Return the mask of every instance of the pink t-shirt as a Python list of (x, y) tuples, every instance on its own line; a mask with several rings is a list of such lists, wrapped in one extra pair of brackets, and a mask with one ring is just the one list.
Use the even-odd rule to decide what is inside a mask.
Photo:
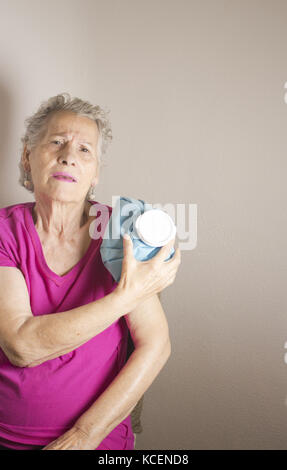
[[(103, 331), (79, 347), (70, 352), (31, 368), (13, 366), (0, 347), (0, 444), (13, 449), (33, 449), (37, 446), (45, 446), (71, 428), (74, 423), (98, 398), (115, 378), (126, 362), (128, 334), (129, 331), (124, 316)], [(101, 298), (113, 291), (117, 285), (110, 272), (103, 265), (99, 249), (103, 237), (92, 238), (89, 247), (80, 261), (65, 275), (59, 276), (50, 269), (46, 263), (40, 239), (33, 220), (32, 211), (35, 201), (8, 206), (0, 209), (0, 266), (9, 266), (19, 268), (25, 278), (30, 300), (31, 310), (34, 316), (66, 311), (84, 305)], [(134, 450), (134, 444), (130, 415), (111, 431), (95, 450)], [(109, 211), (106, 223), (112, 212), (112, 207), (106, 205)], [(100, 225), (98, 229), (103, 236), (104, 228)], [(95, 201), (88, 201), (92, 204), (100, 204)], [(101, 216), (101, 211), (97, 211), (97, 216)]]

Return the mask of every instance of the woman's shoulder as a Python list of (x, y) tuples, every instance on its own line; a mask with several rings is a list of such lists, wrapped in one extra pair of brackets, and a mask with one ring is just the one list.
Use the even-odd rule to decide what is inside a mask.
[(23, 226), (25, 225), (24, 218), (24, 208), (33, 203), (19, 203), (0, 208), (0, 266), (18, 266), (20, 262), (20, 252), (21, 240), (24, 240), (23, 235)]
[(0, 239), (2, 243), (5, 241), (14, 242), (16, 243), (23, 231), (23, 226), (25, 226), (25, 209), (33, 204), (33, 202), (27, 202), (25, 203), (20, 203), (7, 206), (0, 208)]
[(108, 213), (108, 214), (110, 218), (113, 209), (110, 205), (99, 202), (100, 201), (89, 200), (89, 202), (93, 207), (94, 208), (92, 212), (94, 214), (96, 214), (96, 210), (97, 211)]
[(92, 200), (89, 199), (89, 203), (93, 204), (91, 205), (96, 205), (100, 207), (103, 206), (109, 208), (109, 210), (112, 210), (112, 207), (110, 205), (102, 203), (98, 201)]
[(34, 203), (32, 202), (26, 202), (22, 203), (19, 203), (2, 207), (0, 209), (0, 222), (2, 222), (10, 218), (16, 217), (20, 215), (21, 216), (24, 212), (25, 208), (30, 206)]

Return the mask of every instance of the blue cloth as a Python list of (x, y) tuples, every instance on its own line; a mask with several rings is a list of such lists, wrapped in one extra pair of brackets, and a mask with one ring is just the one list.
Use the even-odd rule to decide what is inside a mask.
[[(121, 275), (123, 255), (123, 235), (128, 232), (133, 242), (133, 247), (134, 257), (139, 261), (145, 261), (155, 256), (162, 247), (151, 247), (141, 240), (138, 236), (134, 225), (136, 220), (140, 215), (148, 210), (153, 209), (152, 205), (144, 202), (143, 200), (125, 197), (119, 197), (115, 205), (103, 236), (103, 240), (101, 245), (100, 252), (103, 263), (110, 272), (117, 283), (119, 282)], [(176, 251), (172, 247), (170, 254), (165, 261), (169, 260)]]

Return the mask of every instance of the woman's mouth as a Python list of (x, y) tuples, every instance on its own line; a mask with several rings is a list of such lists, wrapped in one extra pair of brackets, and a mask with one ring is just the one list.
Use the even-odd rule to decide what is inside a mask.
[(77, 182), (71, 177), (70, 177), (59, 175), (55, 175), (57, 176), (52, 176), (56, 179), (61, 180), (72, 183)]

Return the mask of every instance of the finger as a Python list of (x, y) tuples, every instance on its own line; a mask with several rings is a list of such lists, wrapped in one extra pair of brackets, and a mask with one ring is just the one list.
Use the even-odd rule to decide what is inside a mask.
[(170, 260), (166, 261), (165, 264), (174, 264), (179, 263), (180, 265), (181, 261), (181, 253), (179, 247), (176, 248), (178, 249), (176, 249), (174, 254), (173, 255)]
[(174, 238), (167, 243), (167, 244), (162, 247), (161, 248), (157, 254), (152, 258), (153, 261), (157, 263), (157, 262), (161, 262), (165, 260), (170, 252), (174, 244), (175, 240), (175, 238)]
[(134, 257), (133, 252), (133, 243), (129, 235), (126, 232), (123, 237), (123, 255), (124, 259), (129, 259)]

